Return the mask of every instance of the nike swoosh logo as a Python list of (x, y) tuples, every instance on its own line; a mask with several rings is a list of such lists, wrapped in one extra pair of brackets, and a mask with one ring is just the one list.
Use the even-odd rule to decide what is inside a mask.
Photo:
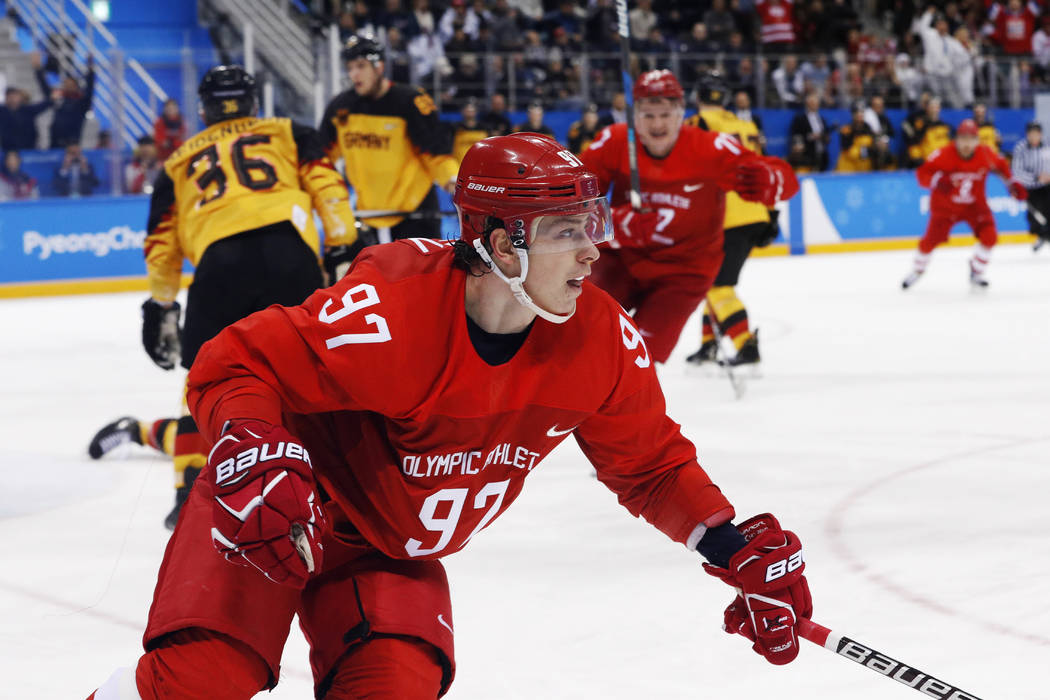
[(684, 185), (683, 188), (685, 192), (693, 192), (698, 190), (704, 187), (704, 183), (693, 185)]
[(574, 430), (576, 426), (571, 427), (565, 430), (558, 430), (557, 424), (548, 429), (547, 436), (552, 437), (558, 437), (566, 435), (570, 433)]
[(447, 629), (448, 629), (450, 633), (454, 634), (452, 627), (443, 619), (443, 614), (439, 614), (437, 617), (438, 622)]

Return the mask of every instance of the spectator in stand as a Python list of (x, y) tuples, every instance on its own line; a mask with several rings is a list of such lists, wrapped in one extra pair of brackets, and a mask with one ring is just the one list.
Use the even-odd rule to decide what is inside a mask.
[(568, 63), (574, 55), (579, 52), (579, 44), (576, 38), (577, 35), (567, 32), (564, 28), (559, 26), (554, 29), (551, 35), (551, 45), (549, 48), (549, 58), (552, 59), (556, 58), (564, 62)]
[(723, 46), (720, 43), (709, 36), (707, 25), (702, 22), (695, 22), (692, 27), (689, 38), (680, 44), (680, 51), (684, 53), (703, 54), (713, 54), (719, 52)]
[(785, 108), (798, 108), (801, 103), (801, 96), (803, 92), (803, 75), (799, 69), (797, 59), (794, 55), (786, 55), (782, 60), (779, 67), (774, 70), (771, 77), (779, 99), (780, 105)]
[(812, 171), (826, 171), (829, 165), (828, 146), (830, 137), (825, 119), (819, 112), (820, 102), (820, 95), (815, 92), (809, 92), (804, 99), (804, 108), (792, 120), (788, 133), (794, 144), (796, 138), (800, 139), (804, 147), (803, 156), (805, 165)]
[(338, 29), (341, 42), (345, 42), (351, 37), (358, 33), (358, 28), (354, 13), (349, 9), (345, 9), (339, 13), (337, 19)]
[(529, 23), (518, 7), (509, 5), (508, 0), (496, 0), (495, 7), (491, 10), (492, 20), (490, 24), (491, 36), (496, 50), (507, 51), (520, 49), (523, 44), (523, 36)]
[(838, 43), (842, 42), (851, 30), (859, 30), (860, 24), (858, 16), (848, 0), (832, 0), (830, 5), (826, 9), (821, 21), (827, 24), (832, 35), (838, 38)]
[(969, 54), (948, 31), (948, 24), (943, 15), (937, 15), (931, 6), (916, 22), (914, 30), (922, 39), (924, 54), (923, 64), (928, 87), (933, 94), (946, 100), (956, 107), (962, 106), (955, 75), (956, 66), (969, 59)]
[(451, 0), (450, 5), (440, 19), (438, 31), (443, 41), (448, 42), (454, 34), (454, 27), (456, 23), (461, 24), (466, 35), (474, 39), (478, 38), (480, 27), (480, 19), (472, 7), (468, 7), (465, 0)]
[(853, 62), (847, 63), (839, 86), (840, 90), (838, 103), (843, 107), (848, 107), (859, 101), (862, 101), (865, 91), (865, 85), (862, 72), (859, 63)]
[(986, 106), (983, 102), (978, 102), (974, 104), (972, 117), (978, 129), (978, 137), (979, 143), (986, 145), (996, 153), (1002, 153), (1002, 138), (1000, 133), (995, 126)]
[(164, 104), (161, 112), (154, 124), (154, 140), (159, 160), (163, 161), (183, 143), (187, 135), (187, 128), (178, 103), (174, 98), (169, 98)]
[(36, 180), (22, 169), (22, 162), (19, 152), (11, 150), (5, 153), (2, 166), (0, 170), (0, 201), (35, 199), (40, 195)]
[(415, 83), (425, 83), (432, 78), (435, 71), (442, 75), (450, 75), (452, 69), (445, 55), (443, 46), (440, 36), (432, 30), (423, 30), (408, 42), (407, 49), (415, 74), (413, 78)]
[(414, 30), (410, 39), (408, 39), (409, 43), (420, 33), (432, 33), (436, 31), (436, 23), (435, 18), (430, 8), (430, 4), (429, 0), (412, 0), (412, 14), (414, 22)]
[[(388, 33), (388, 41), (390, 29), (396, 29), (403, 38), (409, 38), (418, 32), (418, 27), (411, 12), (407, 11), (404, 6), (402, 0), (385, 0), (383, 9), (376, 14), (375, 22), (377, 26), (384, 28)], [(390, 54), (390, 48), (388, 44), (387, 51), (388, 61)]]
[(500, 93), (495, 93), (491, 96), (489, 110), (481, 117), (480, 121), (482, 128), (486, 131), (488, 136), (500, 136), (509, 134), (511, 130), (511, 124), (506, 109), (506, 101), (504, 96)]
[(451, 108), (453, 100), (456, 104), (463, 105), (468, 101), (482, 99), (485, 93), (484, 79), (477, 55), (468, 52), (459, 58), (458, 67), (453, 73), (450, 79), (452, 86), (446, 94), (450, 101)]
[(747, 91), (753, 99), (757, 91), (757, 77), (755, 71), (753, 60), (750, 56), (745, 56), (739, 60), (735, 72), (730, 75), (731, 79), (731, 86), (734, 91), (743, 90)]
[(574, 67), (566, 64), (559, 58), (552, 58), (547, 69), (547, 79), (545, 83), (547, 94), (547, 100), (554, 103), (556, 109), (563, 111), (573, 111), (580, 108), (581, 100), (579, 96), (579, 86)]
[(570, 125), (568, 133), (568, 146), (570, 151), (577, 155), (581, 154), (590, 144), (598, 133), (605, 125), (601, 120), (597, 104), (592, 103), (581, 113), (581, 118)]
[(638, 42), (638, 50), (646, 55), (643, 59), (647, 70), (669, 69), (669, 66), (666, 54), (670, 51), (670, 47), (659, 27), (653, 27), (644, 41)]
[(870, 104), (865, 111), (864, 116), (865, 121), (876, 137), (881, 136), (885, 136), (889, 139), (893, 138), (895, 133), (894, 128), (889, 118), (885, 112), (885, 100), (881, 95), (876, 95), (871, 98)]
[(731, 34), (739, 31), (733, 14), (726, 9), (726, 0), (713, 0), (710, 8), (703, 14), (703, 23), (706, 27), (708, 35), (712, 41), (721, 44), (727, 44)]
[(476, 39), (470, 37), (466, 32), (462, 23), (456, 22), (453, 26), (453, 32), (452, 36), (444, 45), (444, 51), (448, 59), (451, 66), (456, 70), (459, 66), (460, 55), (468, 54), (476, 54), (484, 51), (485, 47)]
[(653, 4), (652, 0), (638, 0), (637, 6), (628, 12), (629, 20), (630, 34), (633, 42), (637, 42), (641, 38), (648, 37), (651, 30), (658, 25), (659, 18), (652, 9)]
[(831, 71), (826, 54), (819, 54), (814, 59), (805, 61), (800, 65), (798, 76), (795, 81), (798, 86), (795, 92), (801, 95), (812, 90), (823, 94), (831, 75)]
[(54, 189), (59, 196), (74, 197), (91, 195), (99, 183), (92, 166), (83, 154), (80, 143), (71, 143), (66, 146), (63, 161), (55, 172), (52, 183)]
[(370, 7), (366, 0), (355, 0), (352, 4), (352, 11), (355, 25), (358, 33), (373, 36), (378, 35), (378, 26), (374, 18)]
[(552, 129), (544, 123), (544, 116), (545, 114), (543, 106), (540, 102), (531, 102), (527, 109), (527, 117), (526, 121), (513, 127), (512, 133), (528, 132), (541, 134), (554, 138), (554, 133)]
[(7, 151), (33, 150), (37, 148), (38, 137), (36, 118), (44, 111), (53, 105), (50, 88), (46, 80), (39, 53), (34, 52), (30, 56), (35, 75), (43, 97), (41, 101), (34, 104), (28, 104), (29, 95), (26, 91), (10, 85), (5, 91), (5, 102), (0, 108), (0, 150)]
[(464, 104), (461, 110), (461, 121), (455, 125), (454, 130), (452, 153), (457, 163), (461, 163), (466, 152), (477, 142), (491, 135), (480, 121), (478, 117), (477, 101), (471, 99)]
[(390, 73), (390, 80), (399, 83), (412, 83), (412, 60), (408, 52), (408, 47), (404, 35), (398, 26), (391, 26), (387, 28), (386, 45), (386, 64)]
[(599, 46), (604, 42), (609, 30), (616, 31), (617, 27), (617, 20), (615, 0), (595, 0), (587, 4), (586, 16), (584, 20), (584, 42), (589, 46)]
[(539, 32), (529, 30), (525, 35), (525, 43), (522, 55), (525, 67), (541, 70), (545, 67), (548, 59), (548, 48)]
[(999, 46), (1003, 54), (1011, 56), (1026, 55), (1032, 53), (1032, 39), (1040, 12), (1039, 6), (1032, 0), (1026, 4), (1021, 0), (1008, 0), (1005, 7), (997, 2), (991, 6), (984, 32)]
[(153, 194), (153, 185), (159, 172), (163, 169), (163, 161), (159, 159), (157, 146), (153, 138), (146, 136), (139, 139), (131, 160), (124, 167), (124, 192), (128, 194)]
[(557, 29), (561, 29), (568, 36), (577, 42), (583, 41), (584, 25), (582, 15), (577, 11), (576, 4), (570, 0), (562, 0), (558, 4), (557, 8), (544, 15), (541, 24), (549, 34), (553, 34)]
[(975, 101), (975, 74), (981, 63), (979, 43), (972, 40), (968, 28), (961, 25), (954, 33), (954, 37), (963, 51), (953, 55), (956, 88), (961, 105), (972, 105)]
[(765, 139), (761, 117), (753, 112), (751, 108), (751, 98), (748, 92), (744, 90), (739, 90), (734, 93), (732, 111), (737, 118), (743, 121), (749, 121), (755, 124), (760, 134), (762, 151), (765, 152)]
[(908, 106), (919, 102), (923, 89), (924, 79), (922, 75), (912, 64), (911, 57), (903, 52), (895, 57), (895, 75), (901, 91), (903, 100)]
[(761, 22), (760, 37), (764, 50), (771, 53), (780, 53), (792, 50), (796, 41), (794, 25), (794, 0), (755, 0), (755, 8)]
[(64, 77), (59, 87), (54, 94), (55, 111), (50, 128), (50, 148), (62, 148), (72, 143), (80, 144), (86, 113), (91, 109), (95, 79), (93, 60), (89, 55), (84, 88), (71, 76)]
[(1032, 37), (1032, 50), (1034, 62), (1033, 69), (1036, 78), (1045, 85), (1050, 81), (1050, 13), (1042, 16), (1040, 23), (1040, 29), (1036, 31)]

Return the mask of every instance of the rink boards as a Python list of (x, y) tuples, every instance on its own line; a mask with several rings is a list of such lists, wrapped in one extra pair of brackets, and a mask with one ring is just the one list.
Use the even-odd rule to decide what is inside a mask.
[[(146, 290), (143, 257), (148, 196), (42, 199), (41, 201), (0, 203), (0, 297), (139, 290)], [(775, 255), (911, 248), (924, 230), (929, 210), (929, 192), (919, 187), (911, 170), (893, 173), (808, 175), (801, 177), (801, 192), (781, 207), (781, 235), (771, 247), (756, 252), (760, 255)], [(1025, 204), (1009, 198), (1002, 180), (992, 175), (988, 180), (988, 197), (1003, 243), (1028, 241)], [(966, 226), (956, 226), (952, 243), (965, 245), (973, 241)], [(446, 237), (456, 235), (455, 216), (445, 215), (442, 230)], [(453, 210), (447, 193), (440, 192), (441, 208), (447, 212)]]

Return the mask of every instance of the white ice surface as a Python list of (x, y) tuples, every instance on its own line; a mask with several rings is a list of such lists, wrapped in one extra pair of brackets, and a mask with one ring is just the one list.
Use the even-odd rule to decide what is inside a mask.
[[(1050, 639), (1050, 257), (1016, 246), (996, 249), (986, 295), (969, 292), (965, 249), (939, 250), (920, 285), (905, 294), (897, 287), (912, 258), (906, 252), (751, 260), (738, 290), (761, 333), (764, 377), (750, 381), (745, 399), (735, 402), (725, 377), (692, 375), (682, 364), (698, 336), (695, 316), (662, 376), (671, 414), (699, 446), (702, 463), (744, 516), (771, 510), (805, 543), (816, 620), (985, 698), (1046, 700)], [(119, 666), (134, 664), (167, 534), (161, 523), (172, 502), (171, 468), (165, 458), (133, 445), (95, 463), (84, 452), (93, 430), (124, 413), (153, 418), (176, 411), (182, 375), (157, 371), (138, 345), (140, 293), (0, 301), (0, 699), (84, 698)], [(617, 506), (570, 440), (533, 474), (519, 502), (465, 551), (447, 559), (455, 616), (458, 674), (449, 698), (792, 698), (918, 698), (918, 693), (811, 645), (788, 667), (772, 667), (719, 628), (729, 589), (702, 572), (699, 559)], [(305, 642), (294, 630), (274, 699), (311, 697)]]

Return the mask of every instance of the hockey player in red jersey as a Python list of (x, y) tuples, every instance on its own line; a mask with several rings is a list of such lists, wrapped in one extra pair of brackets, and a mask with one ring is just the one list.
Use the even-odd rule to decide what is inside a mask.
[(996, 172), (1007, 181), (1010, 196), (1022, 201), (1027, 198), (1027, 191), (1023, 185), (1013, 179), (1009, 165), (1004, 158), (988, 146), (980, 144), (977, 124), (971, 119), (966, 119), (958, 126), (954, 142), (934, 152), (917, 170), (918, 184), (931, 190), (930, 203), (930, 216), (925, 234), (920, 240), (912, 272), (902, 281), (902, 288), (907, 289), (914, 285), (923, 274), (933, 250), (948, 240), (950, 229), (959, 222), (967, 222), (978, 241), (970, 262), (970, 280), (973, 287), (982, 288), (989, 286), (984, 274), (997, 238), (995, 221), (986, 199), (985, 181), (989, 172)]
[(665, 362), (678, 340), (682, 327), (709, 291), (723, 259), (723, 228), (726, 191), (736, 191), (744, 200), (760, 202), (769, 207), (796, 194), (799, 185), (790, 165), (778, 158), (758, 155), (743, 147), (735, 137), (684, 124), (684, 91), (675, 76), (665, 69), (641, 74), (633, 89), (642, 209), (635, 211), (629, 201), (630, 177), (626, 124), (616, 124), (603, 129), (581, 156), (585, 166), (598, 176), (603, 193), (611, 186), (616, 248), (605, 250), (595, 266), (594, 283), (607, 291), (628, 310), (634, 310), (633, 317), (656, 362)]
[(611, 238), (610, 210), (596, 178), (561, 144), (534, 133), (485, 138), (468, 150), (459, 172), (454, 200), (460, 216), (461, 240), (410, 239), (365, 249), (342, 280), (296, 307), (271, 307), (229, 327), (203, 347), (189, 375), (189, 405), (203, 433), (214, 445), (165, 552), (144, 639), (146, 652), (135, 667), (117, 671), (92, 698), (247, 698), (277, 682), (278, 664), (293, 615), (297, 614), (309, 644), (317, 698), (436, 699), (454, 678), (453, 627), (448, 585), (440, 558), (462, 548), (514, 501), (531, 471), (570, 433), (622, 506), (709, 560), (706, 569), (738, 592), (724, 615), (728, 632), (742, 634), (773, 664), (789, 663), (798, 653), (797, 619), (810, 616), (812, 607), (798, 538), (766, 514), (733, 526), (734, 508), (697, 462), (695, 448), (668, 417), (648, 346), (620, 305), (586, 280), (600, 254), (596, 245)]

